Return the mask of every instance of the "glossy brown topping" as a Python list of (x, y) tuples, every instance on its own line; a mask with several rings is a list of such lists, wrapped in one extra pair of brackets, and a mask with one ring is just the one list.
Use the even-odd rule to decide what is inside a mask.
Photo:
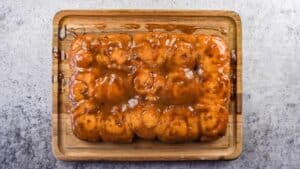
[(198, 138), (199, 134), (199, 126), (198, 118), (195, 113), (186, 106), (179, 105), (175, 106), (171, 105), (173, 106), (168, 106), (161, 115), (159, 122), (156, 128), (156, 132), (158, 139), (159, 139), (164, 142), (168, 142), (173, 143), (177, 142), (194, 141)]
[(150, 33), (137, 33), (133, 35), (121, 34), (93, 35), (86, 35), (78, 36), (72, 43), (69, 50), (69, 61), (72, 72), (70, 83), (70, 95), (73, 131), (75, 135), (81, 139), (92, 141), (119, 142), (131, 143), (135, 136), (150, 140), (157, 139), (163, 142), (173, 143), (200, 140), (204, 141), (216, 139), (225, 134), (228, 120), (228, 105), (230, 97), (230, 52), (222, 38), (214, 36), (154, 32)]

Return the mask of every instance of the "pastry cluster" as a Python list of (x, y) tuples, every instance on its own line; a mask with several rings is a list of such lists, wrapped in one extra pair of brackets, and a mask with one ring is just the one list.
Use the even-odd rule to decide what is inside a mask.
[(205, 35), (195, 35), (155, 32), (150, 33), (122, 34), (82, 35), (75, 38), (69, 49), (69, 62), (72, 73), (69, 94), (71, 103), (72, 127), (74, 134), (81, 139), (91, 141), (118, 142), (129, 143), (135, 137), (151, 140), (157, 139), (163, 142), (172, 143), (195, 141), (207, 141), (217, 139), (225, 134), (229, 115), (228, 108), (230, 97), (230, 53), (228, 47), (220, 37)]

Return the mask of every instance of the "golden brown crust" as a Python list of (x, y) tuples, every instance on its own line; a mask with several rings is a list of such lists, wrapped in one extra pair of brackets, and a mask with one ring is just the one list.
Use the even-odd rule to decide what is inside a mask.
[(155, 129), (158, 124), (161, 112), (161, 110), (154, 105), (152, 104), (145, 104), (147, 105), (142, 105), (138, 107), (137, 107), (131, 111), (128, 119), (129, 121), (130, 127), (136, 134), (138, 136), (141, 138), (146, 139), (152, 140), (156, 138), (156, 136)]
[(71, 109), (72, 117), (72, 125), (74, 134), (81, 139), (85, 140), (94, 141), (98, 141), (101, 139), (99, 134), (99, 130), (101, 125), (98, 120), (99, 116), (98, 117), (97, 107), (96, 103), (92, 100), (82, 100), (72, 111)]
[(226, 134), (229, 113), (228, 109), (230, 98), (230, 52), (224, 40), (220, 37), (208, 35), (195, 35), (155, 32), (150, 33), (137, 33), (133, 35), (121, 34), (91, 35), (82, 35), (75, 38), (69, 49), (69, 61), (72, 72), (70, 83), (70, 100), (72, 104), (72, 125), (74, 133), (78, 138), (91, 141), (118, 142), (127, 143), (132, 142), (135, 135), (141, 138), (150, 140), (157, 139), (163, 142), (174, 143), (193, 141), (197, 140), (206, 141), (214, 140)]
[(195, 72), (187, 68), (183, 69), (179, 68), (178, 69), (168, 73), (166, 77), (166, 83), (164, 87), (164, 91), (161, 96), (162, 103), (178, 105), (185, 104), (193, 104), (199, 96), (200, 94), (201, 85), (199, 77), (195, 74)]
[(129, 124), (127, 118), (127, 113), (121, 112), (120, 110), (116, 110), (116, 112), (106, 113), (103, 112), (100, 116), (100, 124), (102, 124), (99, 132), (103, 140), (103, 141), (108, 142), (130, 143), (132, 141), (133, 137), (133, 133), (129, 126)]
[(193, 69), (196, 63), (197, 57), (195, 47), (194, 48), (195, 42), (195, 36), (191, 35), (179, 34), (173, 34), (169, 35), (169, 43), (171, 47), (169, 52), (168, 55), (167, 68), (171, 69), (172, 70), (180, 68), (184, 68)]
[(163, 66), (165, 63), (167, 58), (168, 50), (170, 47), (166, 45), (167, 35), (164, 33), (138, 33), (133, 36), (133, 56), (140, 60), (148, 66), (152, 67)]
[(114, 34), (110, 35), (105, 35), (100, 37), (99, 39), (101, 46), (98, 50), (95, 56), (98, 64), (109, 67), (109, 68), (122, 69), (126, 69), (126, 65), (127, 66), (130, 59), (131, 54), (130, 56), (131, 39), (129, 35), (123, 34)]
[(135, 77), (133, 81), (134, 85), (134, 89), (136, 93), (140, 95), (145, 97), (145, 100), (150, 101), (157, 101), (162, 94), (164, 88), (166, 84), (166, 80), (165, 80), (164, 76), (157, 71), (145, 68), (141, 68), (139, 69), (138, 69), (135, 75)]
[(221, 136), (223, 136), (226, 131), (227, 127), (228, 117), (228, 111), (225, 107), (218, 104), (215, 104), (211, 105), (199, 105), (195, 108), (200, 110), (200, 112), (198, 116), (199, 117), (199, 121), (200, 135), (201, 135), (200, 139), (203, 141), (208, 141), (213, 140)]
[(190, 110), (185, 106), (168, 106), (161, 115), (160, 119), (155, 131), (156, 131), (157, 136), (161, 141), (169, 143), (176, 143), (180, 142), (193, 141), (197, 139), (199, 134), (198, 119), (198, 118), (195, 113)]
[(98, 102), (105, 103), (109, 102), (110, 103), (117, 103), (129, 99), (131, 95), (132, 97), (132, 88), (131, 90), (132, 85), (132, 81), (131, 77), (127, 77), (126, 74), (118, 72), (115, 72), (107, 74), (103, 77), (98, 78), (95, 83), (95, 90), (93, 96)]

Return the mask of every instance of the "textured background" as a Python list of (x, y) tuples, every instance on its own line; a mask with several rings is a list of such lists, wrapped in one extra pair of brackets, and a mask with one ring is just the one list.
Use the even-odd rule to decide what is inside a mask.
[[(89, 0), (82, 2), (75, 0), (55, 0), (50, 1), (36, 0), (21, 1), (17, 0), (0, 0), (0, 169), (21, 168), (87, 168), (220, 168), (298, 168), (300, 164), (300, 58), (300, 0), (275, 1), (247, 0), (238, 2), (222, 0), (208, 0), (204, 1), (194, 0), (155, 0), (151, 1), (139, 0), (130, 1), (122, 0), (113, 0), (103, 1)], [(243, 75), (244, 95), (243, 114), (244, 150), (240, 158), (234, 161), (208, 162), (142, 162), (138, 163), (130, 162), (66, 162), (58, 161), (53, 157), (50, 144), (51, 90), (51, 51), (52, 19), (55, 13), (62, 9), (100, 9), (102, 8), (118, 9), (122, 8), (187, 9), (220, 9), (235, 10), (241, 15), (243, 28)]]

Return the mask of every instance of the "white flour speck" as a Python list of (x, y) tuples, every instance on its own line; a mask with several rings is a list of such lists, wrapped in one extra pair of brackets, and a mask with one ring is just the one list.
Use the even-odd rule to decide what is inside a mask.
[(85, 50), (87, 50), (87, 43), (84, 41), (82, 44), (82, 48)]
[(111, 75), (110, 79), (109, 84), (111, 84), (115, 81), (116, 77), (116, 75), (115, 74), (111, 74)]
[(193, 107), (192, 106), (188, 106), (188, 108), (190, 111), (194, 111)]
[(168, 38), (165, 42), (165, 45), (168, 46), (170, 45), (170, 40)]
[(175, 43), (176, 39), (177, 38), (172, 38), (170, 45), (171, 46)]
[(122, 104), (121, 111), (123, 112), (127, 110), (127, 105), (126, 104)]
[(134, 108), (138, 103), (138, 100), (134, 98), (128, 100), (128, 105), (130, 108)]
[(131, 45), (132, 48), (136, 47), (136, 44), (134, 40), (132, 43), (132, 47)]
[(199, 68), (197, 71), (198, 75), (201, 75), (199, 76), (203, 75), (203, 71), (204, 72), (202, 68)]
[(160, 46), (160, 41), (157, 41), (157, 46)]
[(118, 109), (117, 106), (113, 106), (115, 107), (112, 107), (111, 111), (112, 113), (116, 113)]
[(191, 71), (191, 70), (186, 68), (185, 70), (184, 68), (185, 76), (189, 79), (193, 79), (194, 77), (193, 71)]
[(223, 71), (225, 70), (221, 67), (222, 68), (218, 68), (218, 72), (222, 74), (225, 73)]

